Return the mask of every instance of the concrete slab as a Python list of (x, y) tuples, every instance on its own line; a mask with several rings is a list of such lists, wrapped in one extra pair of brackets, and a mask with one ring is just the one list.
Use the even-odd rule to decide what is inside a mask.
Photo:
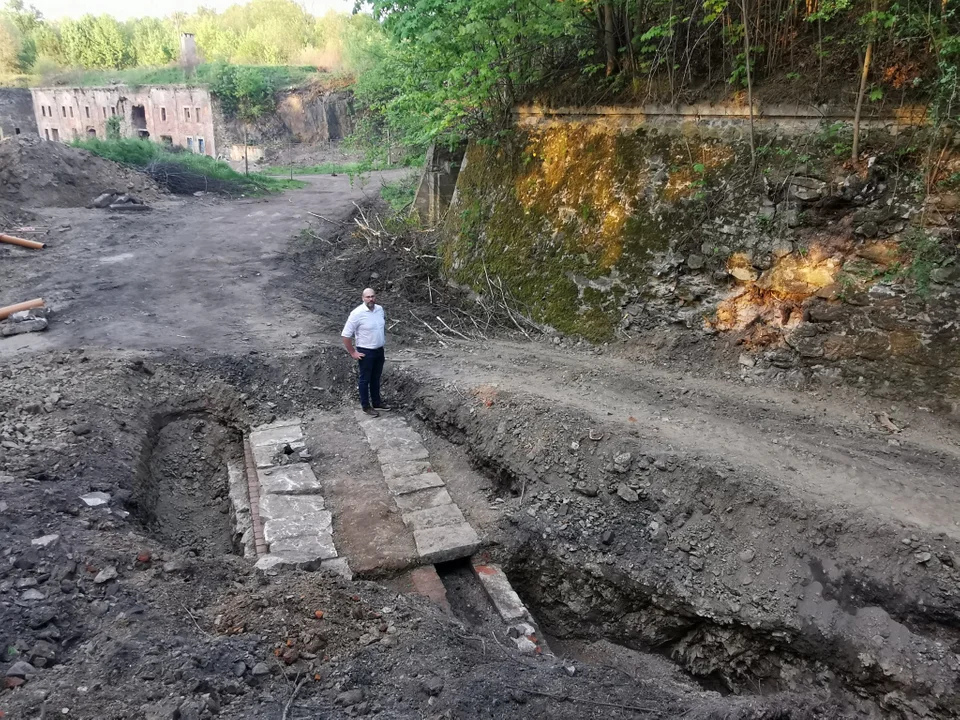
[(466, 521), (460, 509), (454, 504), (448, 504), (431, 507), (405, 514), (401, 517), (405, 523), (415, 531), (419, 530), (464, 524)]
[(332, 573), (340, 576), (347, 580), (353, 580), (353, 573), (346, 558), (338, 557), (321, 561), (321, 569), (330, 571)]
[(505, 574), (499, 566), (491, 564), (474, 564), (474, 570), (477, 577), (497, 611), (504, 620), (510, 623), (518, 621), (532, 621), (530, 614), (520, 598), (513, 588)]
[(255, 448), (261, 446), (274, 446), (295, 443), (302, 440), (303, 433), (301, 425), (298, 421), (294, 426), (294, 424), (275, 427), (268, 429), (257, 428), (250, 433), (250, 440), (251, 446)]
[(381, 464), (390, 464), (420, 460), (426, 460), (429, 454), (426, 448), (419, 444), (415, 446), (411, 445), (398, 448), (385, 448), (378, 451), (378, 458)]
[(322, 492), (322, 485), (313, 472), (309, 464), (305, 463), (297, 463), (290, 465), (258, 469), (257, 473), (262, 494), (313, 494)]
[(331, 533), (321, 533), (305, 537), (283, 539), (270, 544), (270, 555), (283, 556), (294, 558), (302, 558), (311, 557), (319, 561), (338, 557)]
[(272, 547), (274, 542), (295, 538), (308, 538), (315, 535), (332, 532), (332, 517), (330, 511), (323, 511), (316, 513), (302, 516), (273, 519), (266, 520), (263, 525), (264, 540)]
[(325, 510), (325, 502), (322, 496), (316, 495), (304, 495), (300, 496), (268, 494), (260, 497), (259, 510), (260, 517), (264, 519), (293, 519), (311, 515), (315, 515)]
[(395, 501), (398, 507), (401, 511), (406, 513), (413, 512), (427, 508), (449, 504), (453, 502), (445, 487), (434, 487), (395, 496)]
[(251, 446), (251, 450), (253, 455), (254, 462), (257, 468), (266, 468), (274, 466), (274, 457), (279, 450), (278, 446), (271, 445), (265, 446)]
[(401, 446), (405, 444), (422, 444), (420, 435), (408, 427), (383, 427), (379, 425), (374, 425), (367, 429), (366, 433), (369, 444), (374, 450), (378, 450), (388, 447), (394, 447)]
[(470, 525), (466, 522), (459, 524), (418, 530), (414, 530), (414, 540), (422, 562), (432, 564), (449, 561), (472, 555), (478, 549), (480, 542), (478, 535)]
[(276, 420), (270, 423), (265, 423), (254, 428), (251, 430), (266, 430), (284, 427), (295, 426), (302, 426), (302, 418), (298, 417), (291, 417), (289, 418), (284, 418)]
[(383, 475), (386, 479), (390, 479), (400, 477), (418, 475), (427, 472), (431, 472), (432, 470), (429, 460), (416, 460), (412, 461), (382, 462), (381, 467)]
[(424, 473), (420, 475), (394, 478), (385, 481), (391, 492), (395, 495), (401, 495), (429, 488), (443, 487), (444, 483), (440, 476), (435, 473)]

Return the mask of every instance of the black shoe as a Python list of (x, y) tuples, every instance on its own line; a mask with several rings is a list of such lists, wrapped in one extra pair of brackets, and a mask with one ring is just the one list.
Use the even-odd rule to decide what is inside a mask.
[(368, 408), (363, 408), (363, 412), (368, 415), (372, 417), (379, 417), (379, 412), (371, 407), (366, 407)]
[(378, 405), (373, 405), (374, 408), (378, 410), (390, 411), (393, 408), (380, 404), (376, 404)]

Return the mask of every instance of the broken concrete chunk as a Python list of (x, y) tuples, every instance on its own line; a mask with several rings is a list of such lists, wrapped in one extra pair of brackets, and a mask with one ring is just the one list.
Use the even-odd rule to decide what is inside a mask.
[(44, 330), (48, 327), (48, 321), (43, 318), (33, 318), (23, 321), (6, 322), (0, 323), (0, 336), (8, 337), (31, 332), (36, 332)]
[(88, 507), (96, 507), (108, 504), (110, 500), (110, 495), (107, 493), (97, 491), (99, 492), (92, 492), (85, 495), (80, 498)]

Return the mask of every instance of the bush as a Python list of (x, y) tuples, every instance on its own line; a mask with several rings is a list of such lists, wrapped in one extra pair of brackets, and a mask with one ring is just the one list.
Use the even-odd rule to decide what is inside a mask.
[(128, 138), (105, 140), (92, 138), (74, 141), (73, 145), (110, 160), (143, 170), (171, 192), (179, 194), (191, 194), (198, 191), (212, 192), (229, 195), (256, 194), (304, 186), (299, 181), (280, 180), (257, 174), (244, 175), (232, 169), (227, 163), (205, 155), (200, 155), (168, 147), (149, 140)]

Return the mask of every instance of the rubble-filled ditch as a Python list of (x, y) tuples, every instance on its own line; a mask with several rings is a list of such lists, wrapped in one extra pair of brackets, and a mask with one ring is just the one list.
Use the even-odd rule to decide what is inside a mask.
[(957, 672), (960, 667), (960, 603), (955, 592), (960, 545), (946, 536), (878, 522), (859, 513), (823, 506), (785, 489), (771, 478), (753, 477), (721, 460), (671, 453), (654, 438), (597, 425), (595, 420), (567, 409), (547, 408), (534, 398), (487, 390), (472, 397), (413, 383), (409, 388), (419, 415), (429, 429), (457, 445), (491, 481), (505, 511), (493, 553), (547, 634), (574, 644), (599, 641), (668, 658), (704, 687), (745, 696), (797, 691), (828, 702), (844, 715), (875, 717), (954, 717), (960, 707)]

